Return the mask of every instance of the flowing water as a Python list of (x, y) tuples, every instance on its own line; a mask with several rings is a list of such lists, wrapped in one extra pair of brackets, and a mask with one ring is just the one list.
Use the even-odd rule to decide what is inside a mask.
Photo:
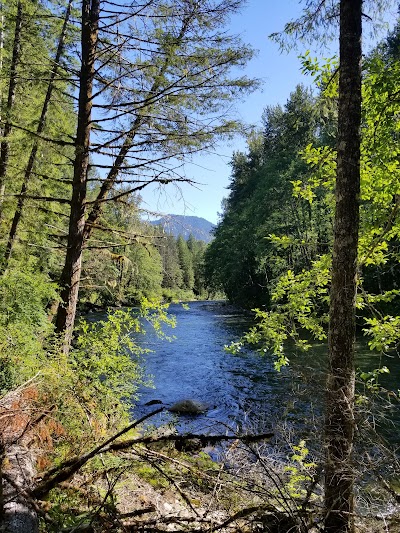
[[(179, 305), (171, 305), (170, 312), (177, 317), (177, 327), (169, 332), (176, 337), (170, 342), (160, 339), (150, 331), (139, 343), (154, 351), (145, 356), (146, 372), (152, 376), (154, 388), (142, 388), (134, 416), (140, 416), (159, 406), (146, 406), (147, 401), (158, 400), (168, 407), (180, 400), (189, 398), (207, 403), (209, 408), (204, 414), (197, 416), (173, 416), (167, 412), (151, 422), (157, 425), (172, 419), (180, 431), (213, 431), (228, 428), (241, 431), (264, 431), (283, 426), (288, 434), (296, 432), (296, 440), (313, 437), (320, 433), (326, 358), (326, 346), (315, 344), (310, 352), (299, 354), (288, 354), (292, 364), (278, 373), (273, 366), (273, 357), (249, 350), (233, 355), (224, 351), (224, 346), (238, 339), (251, 324), (249, 316), (224, 302), (191, 302), (187, 310)], [(357, 365), (364, 370), (371, 370), (385, 363), (391, 370), (391, 374), (382, 378), (386, 388), (397, 391), (399, 384), (400, 359), (396, 357), (382, 359), (360, 343), (358, 347)], [(379, 403), (376, 419), (371, 420), (382, 434), (394, 444), (400, 445), (400, 419), (398, 402)]]

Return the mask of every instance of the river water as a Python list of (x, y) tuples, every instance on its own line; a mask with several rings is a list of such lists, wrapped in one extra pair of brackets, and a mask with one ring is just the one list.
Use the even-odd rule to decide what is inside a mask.
[[(151, 422), (157, 425), (163, 422), (173, 421), (180, 431), (226, 431), (227, 427), (235, 431), (284, 431), (289, 441), (295, 433), (296, 442), (301, 438), (320, 440), (321, 419), (325, 380), (326, 346), (315, 344), (312, 350), (304, 354), (289, 353), (290, 367), (284, 368), (278, 374), (273, 365), (273, 357), (249, 350), (233, 355), (224, 351), (224, 346), (238, 339), (250, 325), (250, 318), (245, 313), (223, 302), (191, 302), (188, 310), (176, 304), (170, 306), (170, 313), (176, 316), (177, 328), (166, 332), (176, 337), (170, 342), (160, 339), (150, 330), (139, 342), (153, 352), (145, 355), (146, 372), (152, 376), (154, 388), (141, 388), (139, 401), (133, 415), (140, 416), (159, 406), (145, 406), (148, 401), (159, 400), (167, 407), (182, 399), (194, 399), (207, 403), (209, 408), (204, 414), (195, 417), (186, 415), (174, 416), (166, 412)], [(400, 445), (399, 429), (400, 425), (399, 406), (397, 402), (379, 401), (374, 418), (368, 417), (368, 422), (372, 424), (393, 444)], [(362, 370), (371, 370), (383, 364), (390, 368), (391, 374), (383, 377), (385, 387), (397, 391), (399, 385), (400, 361), (398, 357), (382, 357), (369, 351), (365, 345), (359, 344), (357, 364)]]

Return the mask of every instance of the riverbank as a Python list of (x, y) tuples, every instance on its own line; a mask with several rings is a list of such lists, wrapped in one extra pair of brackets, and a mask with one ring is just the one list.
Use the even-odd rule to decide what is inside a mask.
[[(211, 295), (206, 293), (197, 294), (190, 290), (164, 289), (162, 293), (155, 299), (162, 304), (188, 304), (191, 302), (220, 302), (226, 305), (231, 305), (228, 300), (226, 300), (223, 294), (216, 293)], [(111, 301), (106, 304), (100, 304), (86, 300), (78, 302), (78, 313), (83, 316), (90, 313), (98, 313), (105, 312), (109, 309), (132, 308), (137, 308), (141, 305), (139, 301)]]
[[(93, 318), (69, 357), (63, 360), (55, 353), (51, 369), (42, 368), (31, 388), (26, 390), (28, 421), (22, 420), (20, 429), (29, 441), (39, 471), (24, 492), (41, 517), (44, 531), (160, 531), (255, 531), (318, 530), (321, 510), (323, 450), (321, 442), (321, 403), (324, 387), (322, 358), (324, 346), (316, 347), (314, 354), (277, 373), (271, 357), (250, 351), (236, 355), (225, 352), (224, 346), (248, 327), (249, 317), (236, 308), (220, 302), (192, 302), (188, 306), (172, 305), (178, 327), (169, 329), (172, 322), (165, 322), (171, 341), (161, 338), (149, 323), (119, 311), (104, 322), (105, 315)], [(357, 471), (357, 519), (363, 531), (389, 531), (396, 531), (397, 496), (393, 482), (399, 470), (396, 455), (383, 446), (377, 447), (380, 437), (372, 433), (381, 421), (371, 417), (370, 405), (363, 404), (359, 410), (355, 464)], [(113, 382), (119, 387), (130, 387), (125, 367), (136, 353), (146, 365), (148, 373), (153, 372), (156, 389), (143, 386), (136, 392), (140, 398), (131, 412), (131, 420), (149, 416), (160, 405), (146, 405), (146, 398), (161, 400), (164, 414), (175, 401), (192, 398), (208, 405), (195, 416), (185, 413), (169, 414), (167, 421), (161, 417), (161, 410), (140, 426), (129, 422), (129, 413), (123, 400), (117, 411), (115, 396), (104, 378), (110, 379), (113, 367), (121, 371)], [(206, 444), (207, 438), (192, 439), (188, 448), (181, 434), (191, 431), (205, 435), (218, 434), (235, 436), (224, 445)], [(273, 431), (273, 439), (255, 443), (243, 442), (236, 436)], [(167, 442), (141, 441), (144, 436), (161, 434), (175, 435)], [(380, 486), (380, 478), (392, 484)], [(127, 348), (124, 364), (121, 350)], [(120, 434), (125, 424), (130, 432)], [(149, 330), (142, 335), (142, 326)]]
[[(174, 446), (160, 443), (143, 447), (134, 447), (125, 452), (124, 460), (129, 462), (129, 469), (116, 476), (116, 470), (107, 477), (94, 481), (93, 473), (87, 473), (79, 476), (77, 490), (82, 491), (82, 487), (90, 487), (85, 499), (92, 504), (85, 508), (83, 499), (79, 508), (75, 509), (74, 531), (104, 531), (178, 532), (209, 533), (217, 531), (224, 533), (248, 533), (256, 531), (270, 533), (319, 532), (322, 521), (321, 511), (322, 497), (318, 481), (314, 483), (311, 478), (306, 482), (313, 483), (313, 492), (307, 495), (300, 490), (299, 479), (293, 485), (290, 474), (271, 457), (264, 455), (260, 447), (258, 460), (248, 461), (249, 448), (238, 441), (232, 446), (227, 448), (218, 462), (212, 461), (204, 450), (188, 453), (178, 452)], [(379, 513), (375, 515), (355, 515), (357, 533), (398, 533), (400, 529), (400, 518), (393, 514)], [(71, 500), (67, 500), (61, 512), (71, 513)], [(71, 483), (63, 489), (73, 496), (75, 484)], [(93, 504), (97, 501), (97, 511), (93, 513)], [(316, 474), (309, 469), (308, 474)]]
[[(300, 360), (278, 373), (274, 370), (272, 358), (250, 351), (236, 355), (226, 353), (223, 346), (240, 335), (249, 323), (249, 317), (237, 309), (220, 302), (191, 302), (188, 309), (177, 304), (170, 309), (177, 316), (178, 327), (166, 332), (177, 337), (169, 342), (158, 337), (150, 327), (144, 336), (131, 331), (129, 335), (142, 350), (154, 350), (143, 357), (148, 373), (153, 373), (156, 389), (142, 387), (139, 391), (140, 399), (132, 415), (136, 419), (155, 408), (144, 405), (151, 399), (161, 399), (166, 407), (181, 399), (188, 398), (207, 402), (210, 406), (207, 411), (195, 417), (183, 414), (171, 416), (168, 427), (182, 433), (190, 429), (204, 433), (252, 433), (271, 430), (275, 433), (274, 440), (252, 448), (242, 446), (239, 441), (224, 447), (210, 447), (183, 453), (174, 446), (133, 446), (114, 453), (101, 453), (91, 464), (57, 488), (45, 504), (53, 520), (60, 519), (61, 528), (48, 531), (59, 531), (71, 522), (83, 528), (87, 523), (96, 524), (92, 531), (117, 531), (121, 524), (129, 531), (167, 531), (171, 529), (178, 531), (242, 531), (257, 524), (258, 531), (268, 531), (267, 526), (281, 527), (293, 528), (293, 517), (302, 524), (306, 514), (308, 531), (318, 528), (322, 492), (319, 466), (324, 462), (319, 426), (321, 392), (324, 386), (317, 370), (325, 347), (316, 347), (315, 358)], [(392, 529), (396, 527), (390, 493), (380, 489), (379, 499), (367, 481), (359, 486), (359, 502), (368, 504), (358, 508), (360, 531), (385, 531), (389, 522)], [(363, 462), (366, 457), (357, 448), (358, 477), (373, 476), (374, 468), (390, 479), (394, 471), (384, 470), (391, 460), (377, 453), (375, 448), (371, 464)], [(91, 401), (102, 401), (98, 395), (88, 399), (87, 389), (83, 389), (80, 404), (87, 409), (82, 414), (89, 424), (89, 431), (96, 431), (99, 420), (85, 416)], [(89, 343), (87, 348), (102, 347), (98, 362), (103, 369), (104, 357), (103, 348), (108, 336), (96, 344)], [(150, 431), (166, 420), (151, 420), (145, 431)], [(299, 517), (298, 510), (302, 508), (308, 510)], [(88, 380), (94, 374), (88, 370)]]

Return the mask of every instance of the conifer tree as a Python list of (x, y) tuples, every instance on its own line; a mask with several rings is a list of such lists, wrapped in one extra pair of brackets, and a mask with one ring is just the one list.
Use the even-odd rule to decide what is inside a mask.
[(9, 138), (12, 128), (12, 114), (14, 110), (15, 95), (16, 91), (18, 75), (17, 71), (20, 61), (21, 39), (21, 35), (23, 11), (23, 3), (19, 0), (17, 7), (17, 11), (15, 21), (15, 25), (10, 73), (9, 78), (7, 102), (5, 112), (2, 118), (4, 125), (2, 129), (2, 140), (0, 146), (0, 218), (2, 215), (2, 205), (4, 201), (5, 188), (6, 186), (5, 181), (8, 165), (10, 148), (8, 136)]
[[(78, 295), (83, 249), (93, 230), (99, 222), (104, 202), (117, 200), (154, 182), (165, 184), (172, 181), (190, 181), (180, 172), (181, 160), (203, 149), (212, 147), (217, 139), (238, 130), (238, 124), (226, 115), (227, 103), (240, 93), (253, 89), (255, 83), (245, 77), (232, 77), (230, 71), (233, 66), (242, 66), (252, 55), (252, 51), (237, 39), (224, 32), (223, 26), (229, 16), (241, 6), (236, 0), (188, 1), (151, 0), (144, 6), (123, 7), (124, 15), (112, 5), (108, 6), (98, 26), (99, 35), (89, 43), (93, 50), (97, 47), (94, 60), (95, 66), (90, 74), (84, 72), (87, 67), (82, 63), (80, 86), (82, 95), (82, 82), (90, 79), (95, 87), (92, 97), (86, 101), (93, 105), (94, 115), (91, 120), (86, 112), (87, 132), (84, 149), (79, 137), (79, 127), (76, 141), (75, 176), (83, 153), (88, 157), (89, 130), (94, 134), (91, 144), (92, 159), (102, 155), (102, 163), (95, 162), (96, 168), (107, 172), (93, 201), (87, 198), (88, 162), (78, 181), (74, 178), (68, 243), (65, 263), (61, 277), (62, 299), (56, 318), (57, 330), (65, 333), (65, 345), (67, 351), (71, 337)], [(129, 184), (123, 191), (117, 189), (122, 183)], [(82, 122), (82, 111), (78, 118)], [(85, 18), (81, 27), (85, 28)]]
[(62, 303), (59, 307), (56, 319), (56, 331), (64, 333), (63, 349), (68, 353), (74, 325), (82, 266), (83, 240), (83, 234), (85, 227), (85, 215), (87, 195), (87, 181), (89, 165), (91, 134), (92, 125), (93, 85), (95, 73), (95, 64), (98, 42), (98, 29), (100, 14), (100, 0), (83, 0), (82, 4), (81, 33), (81, 49), (82, 59), (79, 82), (78, 121), (75, 145), (74, 173), (73, 180), (66, 259), (61, 280), (63, 284), (61, 293)]
[(177, 240), (177, 246), (180, 265), (183, 275), (183, 287), (188, 290), (193, 290), (194, 284), (194, 272), (193, 267), (192, 256), (187, 244), (181, 234)]
[(25, 168), (23, 181), (19, 195), (7, 242), (4, 260), (3, 268), (6, 268), (12, 251), (17, 232), (18, 226), (22, 216), (27, 192), (38, 154), (40, 138), (44, 131), (50, 103), (54, 92), (56, 79), (60, 74), (60, 64), (64, 51), (66, 37), (72, 5), (72, 0), (69, 0), (65, 11), (64, 20), (59, 39), (56, 54), (53, 61), (53, 65), (48, 83), (47, 90), (45, 95), (40, 117), (38, 123), (28, 161)]

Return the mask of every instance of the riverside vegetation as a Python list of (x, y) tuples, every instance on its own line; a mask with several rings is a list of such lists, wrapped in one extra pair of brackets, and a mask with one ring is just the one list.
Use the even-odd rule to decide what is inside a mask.
[[(376, 369), (359, 373), (359, 379), (372, 395), (391, 394), (395, 406), (398, 401), (398, 392), (380, 391), (379, 376), (389, 371), (390, 357), (397, 356), (398, 338), (398, 224), (399, 132), (398, 109), (399, 27), (363, 60), (361, 69), (361, 6), (361, 2), (352, 6), (341, 3), (340, 64), (335, 58), (319, 61), (306, 53), (302, 58), (303, 70), (314, 77), (318, 90), (317, 97), (304, 87), (297, 87), (283, 109), (279, 106), (267, 108), (264, 114), (264, 129), (249, 138), (249, 152), (234, 154), (232, 180), (222, 219), (206, 252), (206, 269), (208, 282), (224, 290), (231, 300), (255, 308), (257, 323), (240, 341), (228, 348), (235, 352), (248, 343), (275, 355), (277, 370), (289, 363), (287, 345), (289, 340), (304, 352), (312, 348), (310, 340), (329, 341), (329, 353), (325, 425), (325, 531), (354, 531), (354, 483), (360, 480), (362, 468), (353, 455), (363, 421), (374, 420), (367, 406), (372, 396), (355, 393), (354, 338), (356, 327), (369, 338), (369, 347), (378, 353)], [(330, 30), (326, 19), (320, 19), (318, 12), (305, 10), (303, 18), (286, 25), (288, 37)], [(382, 462), (391, 467), (398, 463), (382, 447)], [(334, 16), (335, 6), (322, 2), (321, 6)], [(398, 475), (398, 467), (394, 466), (394, 481)]]
[[(39, 2), (6, 0), (0, 5), (1, 129), (0, 162), (0, 338), (1, 518), (4, 531), (321, 531), (353, 532), (355, 526), (372, 531), (396, 531), (396, 516), (361, 521), (353, 504), (353, 486), (361, 466), (352, 453), (354, 418), (342, 439), (339, 412), (330, 417), (330, 460), (312, 457), (302, 437), (287, 443), (287, 461), (277, 461), (268, 442), (273, 435), (177, 435), (172, 428), (144, 433), (130, 415), (139, 385), (145, 380), (141, 362), (147, 353), (134, 339), (143, 334), (146, 321), (163, 337), (163, 324), (174, 325), (164, 301), (224, 293), (231, 301), (256, 310), (257, 323), (233, 350), (248, 342), (275, 355), (278, 368), (288, 363), (285, 347), (289, 338), (301, 349), (310, 349), (310, 338), (324, 340), (327, 334), (332, 265), (333, 223), (343, 162), (335, 147), (343, 142), (343, 98), (359, 94), (343, 88), (343, 65), (362, 80), (357, 60), (317, 60), (305, 53), (302, 68), (315, 79), (316, 94), (297, 86), (284, 108), (278, 106), (265, 109), (263, 130), (248, 135), (248, 152), (233, 154), (230, 191), (212, 244), (172, 237), (143, 222), (140, 191), (150, 183), (167, 184), (188, 181), (181, 162), (245, 128), (230, 116), (231, 101), (257, 88), (258, 82), (239, 74), (254, 52), (225, 29), (230, 16), (242, 6), (240, 0), (153, 0), (123, 4), (85, 0), (81, 2)], [(363, 60), (361, 116), (353, 125), (355, 143), (360, 130), (361, 170), (360, 226), (357, 261), (349, 261), (357, 272), (356, 320), (385, 364), (358, 375), (362, 386), (355, 398), (357, 427), (369, 425), (371, 448), (359, 456), (376, 482), (367, 498), (384, 498), (398, 504), (398, 457), (374, 431), (374, 405), (397, 405), (398, 391), (383, 391), (378, 379), (387, 369), (385, 354), (395, 355), (399, 336), (399, 135), (400, 31), (399, 26)], [(306, 2), (303, 18), (285, 27), (293, 35), (310, 28), (325, 34), (341, 6), (341, 30), (361, 19), (361, 7), (354, 15), (349, 0), (337, 2)], [(116, 309), (104, 321), (90, 322), (77, 315), (77, 309), (121, 305), (137, 305), (135, 311)], [(346, 373), (347, 401), (353, 417), (351, 331)], [(217, 463), (200, 450), (216, 444), (222, 456)], [(350, 330), (354, 304), (348, 303)]]

